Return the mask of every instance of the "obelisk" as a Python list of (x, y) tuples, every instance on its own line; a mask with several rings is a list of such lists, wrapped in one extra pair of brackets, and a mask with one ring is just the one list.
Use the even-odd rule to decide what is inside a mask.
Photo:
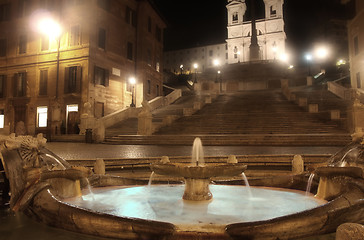
[(250, 0), (251, 6), (251, 18), (252, 16), (251, 25), (252, 29), (251, 30), (252, 35), (251, 36), (251, 45), (249, 46), (250, 50), (250, 61), (256, 61), (260, 60), (260, 49), (258, 43), (256, 25), (255, 9), (254, 2), (256, 0)]

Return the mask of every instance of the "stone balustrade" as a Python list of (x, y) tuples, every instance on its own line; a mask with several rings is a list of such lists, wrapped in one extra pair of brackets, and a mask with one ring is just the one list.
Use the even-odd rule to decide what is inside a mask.
[[(114, 125), (120, 122), (129, 118), (137, 118), (141, 112), (141, 108), (135, 108), (130, 107), (120, 110), (98, 119), (95, 118), (91, 112), (84, 113), (81, 117), (80, 131), (80, 135), (84, 135), (87, 129), (92, 129), (92, 138), (97, 142), (102, 142), (105, 138), (105, 129)], [(154, 99), (148, 102), (148, 106), (150, 111), (154, 110), (160, 107), (168, 105), (180, 98), (182, 94), (181, 89), (176, 89), (165, 97), (161, 96)], [(140, 117), (140, 125), (138, 122), (138, 131), (140, 134), (144, 133), (148, 135), (153, 133), (152, 120), (151, 116), (146, 118), (144, 113), (143, 117)]]

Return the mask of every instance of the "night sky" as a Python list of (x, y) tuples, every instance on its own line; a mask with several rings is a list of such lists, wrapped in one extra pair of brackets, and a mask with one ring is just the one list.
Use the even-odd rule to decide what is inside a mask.
[[(157, 7), (159, 9), (167, 24), (167, 28), (165, 31), (165, 51), (193, 47), (210, 44), (221, 43), (225, 41), (227, 35), (226, 0), (154, 0)], [(319, 37), (322, 28), (327, 19), (334, 17), (339, 18), (346, 17), (348, 11), (344, 6), (340, 4), (340, 0), (284, 0), (284, 7), (285, 30), (287, 35), (287, 45), (293, 48), (298, 48), (303, 49), (308, 47), (313, 41)], [(263, 0), (256, 0), (256, 15), (261, 19), (264, 15), (264, 5)], [(248, 9), (246, 14), (249, 14), (249, 0), (246, 0)]]

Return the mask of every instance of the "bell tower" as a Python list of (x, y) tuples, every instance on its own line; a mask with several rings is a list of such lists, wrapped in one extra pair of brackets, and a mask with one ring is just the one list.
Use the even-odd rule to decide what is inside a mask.
[[(248, 0), (227, 0), (228, 4), (226, 5), (227, 11), (227, 31), (228, 35), (226, 40), (227, 44), (227, 54), (228, 64), (231, 64), (250, 61), (265, 60), (274, 61), (285, 55), (285, 45), (286, 35), (284, 29), (283, 6), (285, 0), (252, 0), (255, 1), (263, 1), (265, 6), (265, 15), (264, 19), (255, 19), (252, 21), (246, 19), (245, 14), (247, 10), (246, 1)], [(253, 48), (250, 47), (252, 42), (253, 40)]]
[(245, 0), (228, 0), (227, 10), (228, 14), (228, 26), (239, 25), (243, 23), (243, 18), (245, 14), (246, 10), (246, 7)]
[(228, 64), (240, 62), (243, 51), (244, 46), (243, 39), (243, 28), (244, 16), (247, 9), (246, 5), (245, 0), (228, 0), (228, 4), (226, 5), (227, 11), (227, 19), (228, 17), (227, 26), (227, 31), (228, 37), (227, 41), (228, 47)]
[(265, 17), (266, 19), (279, 18), (283, 18), (283, 4), (284, 0), (264, 0), (265, 6)]

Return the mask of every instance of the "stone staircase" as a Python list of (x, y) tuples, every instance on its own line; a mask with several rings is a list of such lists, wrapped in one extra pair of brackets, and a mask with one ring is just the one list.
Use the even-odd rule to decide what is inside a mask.
[[(152, 112), (154, 125), (155, 124), (161, 123), (166, 116), (174, 116), (177, 118), (183, 116), (183, 109), (188, 108), (192, 108), (195, 100), (199, 98), (199, 97), (195, 95), (189, 90), (184, 89), (182, 96), (172, 104), (166, 106), (161, 108), (158, 108), (153, 111)], [(128, 119), (116, 124), (113, 126), (106, 129), (105, 130), (106, 141), (107, 141), (114, 136), (136, 135), (138, 131), (138, 118), (130, 118)]]
[[(157, 132), (151, 136), (144, 136), (132, 134), (124, 134), (114, 135), (106, 138), (105, 142), (112, 144), (145, 144), (168, 145), (192, 145), (193, 139), (198, 136), (202, 139), (204, 145), (240, 145), (299, 146), (342, 146), (347, 144), (351, 139), (347, 131), (343, 129), (342, 124), (329, 118), (321, 118), (316, 114), (310, 113), (293, 102), (287, 101), (281, 92), (276, 90), (266, 90), (264, 91), (250, 91), (219, 95), (212, 104), (205, 105), (202, 109), (191, 116), (185, 116), (178, 119), (169, 126), (163, 127)], [(152, 114), (156, 116), (163, 116), (163, 114), (170, 114), (174, 111), (181, 111), (182, 108), (196, 100), (197, 96), (184, 96), (176, 105), (172, 104), (166, 109), (160, 109)], [(310, 95), (320, 98), (321, 91), (311, 91)], [(333, 95), (328, 102), (336, 107), (340, 100), (335, 103)], [(324, 99), (330, 95), (325, 91), (325, 96), (321, 95)], [(327, 104), (322, 108), (329, 108)], [(304, 95), (305, 91), (298, 93)]]

